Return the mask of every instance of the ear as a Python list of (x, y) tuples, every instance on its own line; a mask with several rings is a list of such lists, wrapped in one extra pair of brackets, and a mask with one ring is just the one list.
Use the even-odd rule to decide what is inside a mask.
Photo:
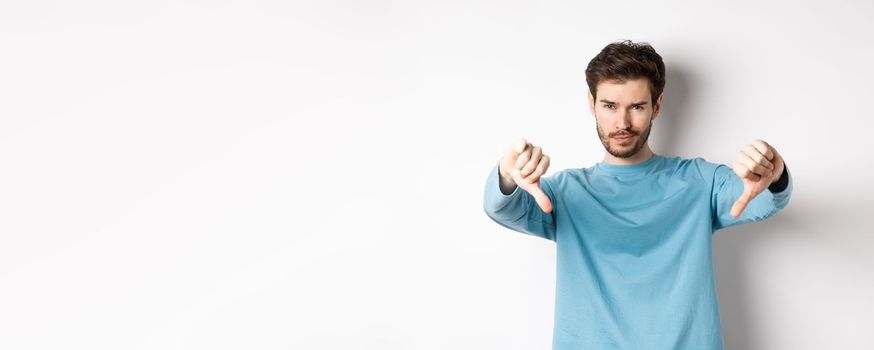
[(589, 108), (592, 116), (595, 117), (596, 113), (595, 115), (594, 97), (592, 94), (591, 90), (589, 90), (587, 95), (588, 95)]
[(655, 120), (659, 113), (661, 108), (663, 99), (664, 93), (661, 93), (656, 101), (656, 102), (653, 107), (653, 113), (652, 120)]

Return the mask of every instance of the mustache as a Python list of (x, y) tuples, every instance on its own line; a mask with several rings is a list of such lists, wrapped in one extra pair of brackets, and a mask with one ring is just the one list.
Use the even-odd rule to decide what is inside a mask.
[(626, 136), (635, 136), (639, 133), (629, 130), (625, 131), (620, 131), (613, 133), (609, 134), (609, 137)]

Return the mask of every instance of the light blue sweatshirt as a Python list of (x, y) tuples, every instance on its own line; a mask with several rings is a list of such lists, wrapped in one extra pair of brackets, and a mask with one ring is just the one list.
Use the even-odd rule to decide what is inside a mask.
[(566, 169), (552, 175), (540, 177), (541, 187), (553, 203), (552, 213), (544, 213), (530, 194), (518, 187), (508, 196), (500, 191), (498, 163), (494, 165), (487, 179), (484, 194), (484, 210), (491, 219), (508, 229), (556, 241), (557, 254), (553, 349), (724, 349), (711, 255), (712, 235), (716, 230), (734, 225), (764, 220), (786, 207), (793, 189), (787, 166), (780, 181), (753, 198), (738, 219), (730, 215), (731, 206), (744, 190), (742, 180), (726, 165), (707, 162), (701, 158), (688, 159), (655, 155), (647, 161), (634, 165), (617, 165), (601, 162), (587, 168)]

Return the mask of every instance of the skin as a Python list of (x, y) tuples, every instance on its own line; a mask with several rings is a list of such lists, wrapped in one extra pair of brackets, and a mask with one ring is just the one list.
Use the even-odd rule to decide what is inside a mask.
[[(653, 103), (650, 92), (649, 83), (647, 77), (622, 81), (613, 80), (599, 82), (597, 86), (597, 99), (590, 91), (588, 95), (589, 109), (596, 121), (596, 127), (600, 139), (605, 148), (604, 162), (619, 165), (629, 165), (638, 164), (650, 159), (654, 155), (648, 144), (648, 138), (653, 122), (658, 116), (662, 104), (663, 94)], [(541, 188), (539, 178), (545, 174), (549, 166), (549, 158), (541, 148), (530, 143), (523, 139), (518, 139), (506, 152), (499, 165), (502, 193), (509, 194), (518, 186), (533, 196), (535, 200), (544, 212), (549, 213), (553, 210), (553, 205)], [(764, 141), (757, 139), (741, 149), (732, 165), (732, 170), (743, 180), (744, 190), (731, 209), (731, 215), (738, 217), (751, 200), (779, 179), (785, 165), (783, 159), (774, 147)], [(620, 135), (630, 135), (629, 139), (618, 139)]]
[[(607, 164), (628, 165), (638, 164), (651, 158), (653, 153), (648, 144), (648, 139), (653, 121), (658, 117), (663, 98), (662, 94), (652, 105), (648, 79), (641, 78), (624, 82), (616, 81), (601, 81), (597, 87), (597, 102), (591, 92), (588, 93), (589, 109), (596, 121), (596, 127), (600, 139), (606, 150), (604, 160)], [(617, 139), (618, 135), (633, 135), (628, 140)]]

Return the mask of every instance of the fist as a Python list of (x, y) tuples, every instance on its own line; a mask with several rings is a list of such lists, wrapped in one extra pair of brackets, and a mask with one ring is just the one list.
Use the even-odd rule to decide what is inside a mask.
[(548, 156), (543, 153), (542, 149), (529, 143), (524, 139), (520, 139), (510, 147), (499, 163), (499, 169), (504, 179), (511, 179), (518, 186), (533, 196), (538, 205), (544, 212), (549, 213), (553, 210), (553, 206), (549, 198), (543, 191), (540, 184), (540, 178), (548, 169), (550, 160)]
[(773, 183), (778, 180), (784, 169), (784, 161), (777, 151), (770, 145), (764, 141), (757, 139), (742, 149), (737, 156), (733, 164), (733, 171), (742, 179), (744, 186), (744, 191), (731, 208), (731, 215), (738, 218), (749, 202)]

